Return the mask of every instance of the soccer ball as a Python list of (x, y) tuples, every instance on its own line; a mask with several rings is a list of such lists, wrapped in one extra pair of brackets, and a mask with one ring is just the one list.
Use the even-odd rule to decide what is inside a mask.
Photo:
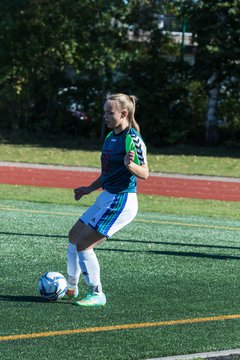
[(67, 283), (66, 279), (61, 273), (57, 272), (45, 272), (41, 277), (39, 280), (38, 284), (38, 288), (41, 295), (44, 299), (51, 301), (56, 301), (62, 298), (65, 294), (67, 290)]

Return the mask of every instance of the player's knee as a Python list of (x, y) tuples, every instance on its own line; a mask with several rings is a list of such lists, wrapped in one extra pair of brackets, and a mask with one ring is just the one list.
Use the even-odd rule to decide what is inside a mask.
[(70, 230), (68, 234), (69, 241), (74, 244), (76, 245), (79, 238), (82, 232), (85, 227), (85, 224), (84, 224), (79, 221), (70, 229)]
[(77, 245), (77, 250), (78, 252), (87, 250), (88, 248), (87, 244), (83, 243), (85, 242), (78, 241), (76, 245)]
[(75, 233), (73, 229), (71, 229), (68, 234), (68, 238), (71, 243), (76, 244)]

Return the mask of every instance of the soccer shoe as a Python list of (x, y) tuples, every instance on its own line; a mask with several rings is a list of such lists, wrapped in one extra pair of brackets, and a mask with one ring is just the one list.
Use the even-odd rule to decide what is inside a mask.
[(106, 303), (106, 298), (104, 293), (87, 293), (85, 297), (82, 300), (75, 302), (75, 305), (82, 306), (91, 307), (104, 306)]
[(76, 299), (78, 297), (79, 293), (78, 288), (73, 288), (75, 289), (68, 288), (65, 295), (65, 298), (72, 299)]

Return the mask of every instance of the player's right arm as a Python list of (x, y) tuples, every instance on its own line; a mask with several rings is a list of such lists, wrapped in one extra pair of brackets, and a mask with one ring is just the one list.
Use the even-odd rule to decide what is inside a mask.
[(100, 175), (93, 183), (88, 186), (84, 187), (79, 187), (75, 189), (74, 190), (74, 197), (76, 201), (80, 200), (82, 196), (87, 195), (96, 190), (100, 188), (101, 188), (102, 184), (102, 176)]

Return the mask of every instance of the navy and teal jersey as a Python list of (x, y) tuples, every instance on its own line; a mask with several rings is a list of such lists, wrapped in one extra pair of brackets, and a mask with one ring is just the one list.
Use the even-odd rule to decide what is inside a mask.
[(139, 165), (147, 164), (146, 153), (146, 147), (139, 133), (132, 128), (120, 132), (122, 133), (116, 135), (113, 131), (108, 134), (103, 145), (101, 158), (102, 170), (102, 188), (113, 194), (130, 192), (136, 192), (137, 188), (137, 183), (136, 176), (129, 171), (124, 164), (124, 157), (129, 151), (133, 150), (135, 154), (134, 162)]

